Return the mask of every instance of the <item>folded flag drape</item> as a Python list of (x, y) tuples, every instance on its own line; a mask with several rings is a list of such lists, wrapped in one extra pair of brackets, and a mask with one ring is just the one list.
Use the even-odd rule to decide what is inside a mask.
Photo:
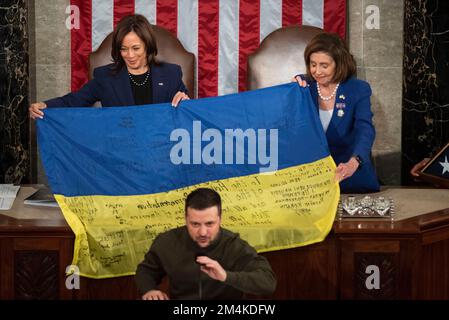
[(133, 274), (157, 234), (164, 231), (184, 224), (184, 201), (187, 194), (200, 186), (212, 188), (221, 193), (223, 204), (222, 226), (237, 232), (260, 252), (291, 248), (322, 241), (331, 229), (339, 199), (339, 186), (334, 181), (335, 164), (330, 156), (322, 127), (308, 90), (293, 83), (274, 87), (217, 97), (183, 101), (177, 109), (168, 104), (104, 108), (58, 108), (46, 109), (44, 119), (37, 121), (39, 150), (50, 186), (67, 221), (75, 234), (73, 265), (78, 266), (81, 275), (94, 278), (103, 278)]

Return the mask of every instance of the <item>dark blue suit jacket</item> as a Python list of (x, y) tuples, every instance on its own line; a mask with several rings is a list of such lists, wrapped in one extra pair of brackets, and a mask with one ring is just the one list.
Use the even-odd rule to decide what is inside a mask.
[[(83, 107), (92, 106), (96, 101), (100, 101), (103, 107), (135, 105), (134, 99), (128, 73), (125, 67), (116, 74), (112, 73), (112, 64), (94, 69), (94, 78), (83, 86), (80, 90), (63, 96), (45, 101), (48, 107)], [(153, 97), (153, 103), (160, 103), (171, 102), (177, 91), (188, 92), (182, 80), (182, 72), (179, 65), (164, 63), (159, 64), (152, 64), (150, 70), (152, 79)]]
[[(326, 135), (331, 155), (337, 164), (346, 162), (354, 155), (358, 155), (363, 161), (362, 166), (356, 171), (352, 177), (344, 180), (340, 183), (341, 191), (345, 193), (355, 193), (374, 192), (379, 190), (379, 185), (377, 177), (371, 161), (371, 151), (375, 137), (375, 130), (372, 121), (373, 114), (371, 110), (370, 95), (371, 97), (371, 88), (367, 82), (355, 78), (351, 78), (340, 84), (336, 94), (336, 98), (334, 110)], [(318, 111), (318, 97), (316, 83), (314, 81), (310, 83), (310, 90), (312, 98), (316, 105)]]

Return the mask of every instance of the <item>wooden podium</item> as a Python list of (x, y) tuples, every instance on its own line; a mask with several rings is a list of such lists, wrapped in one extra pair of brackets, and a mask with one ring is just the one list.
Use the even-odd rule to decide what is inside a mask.
[[(384, 192), (391, 192), (396, 203), (396, 221), (377, 219), (352, 219), (335, 221), (332, 231), (323, 242), (299, 248), (264, 253), (270, 262), (278, 278), (278, 287), (271, 299), (449, 299), (449, 190), (433, 189), (391, 189)], [(97, 280), (81, 277), (80, 289), (66, 289), (65, 270), (72, 260), (74, 236), (58, 208), (28, 206), (23, 204), (23, 199), (33, 192), (32, 188), (23, 185), (11, 210), (0, 212), (0, 299), (139, 299), (133, 276)], [(380, 289), (369, 289), (366, 285), (369, 266), (378, 266)]]

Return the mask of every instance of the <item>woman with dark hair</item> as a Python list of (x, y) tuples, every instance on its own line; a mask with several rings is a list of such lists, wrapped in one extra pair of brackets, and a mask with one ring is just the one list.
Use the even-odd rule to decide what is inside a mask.
[(143, 15), (131, 15), (123, 18), (117, 25), (113, 33), (111, 55), (114, 63), (94, 69), (94, 78), (83, 86), (79, 91), (70, 93), (65, 96), (31, 104), (29, 108), (30, 118), (43, 118), (44, 114), (42, 110), (48, 107), (77, 107), (92, 106), (95, 102), (100, 101), (103, 107), (118, 106), (140, 105), (158, 103), (171, 102), (173, 106), (177, 106), (181, 100), (189, 99), (186, 88), (182, 80), (182, 72), (179, 65), (157, 62), (155, 58), (157, 54), (157, 46), (151, 25)]
[(312, 99), (316, 105), (322, 125), (326, 135), (331, 154), (337, 166), (335, 179), (340, 182), (341, 191), (347, 193), (353, 193), (374, 192), (379, 190), (379, 183), (370, 159), (371, 150), (375, 136), (375, 131), (372, 121), (373, 114), (370, 101), (371, 89), (368, 83), (355, 78), (356, 70), (356, 63), (344, 42), (335, 34), (323, 32), (315, 36), (306, 47), (304, 55), (308, 75), (298, 75), (293, 78), (303, 87), (309, 86)]

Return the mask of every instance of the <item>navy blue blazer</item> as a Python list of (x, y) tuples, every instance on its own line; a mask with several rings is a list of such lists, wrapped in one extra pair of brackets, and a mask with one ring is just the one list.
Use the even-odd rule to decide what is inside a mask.
[[(115, 75), (112, 71), (112, 64), (104, 66), (94, 69), (94, 78), (88, 82), (78, 91), (56, 98), (45, 101), (48, 107), (83, 107), (92, 106), (95, 102), (100, 101), (103, 107), (120, 106), (130, 106), (135, 104), (128, 73), (126, 67), (122, 69)], [(171, 102), (174, 96), (179, 91), (188, 92), (182, 80), (182, 72), (179, 65), (164, 63), (152, 64), (150, 70), (152, 79), (153, 97), (153, 103), (160, 103)]]
[[(351, 78), (346, 81), (341, 83), (336, 93), (336, 97), (334, 109), (330, 123), (326, 132), (326, 136), (331, 154), (336, 164), (347, 162), (354, 155), (358, 155), (362, 160), (362, 165), (351, 177), (344, 180), (340, 183), (340, 188), (343, 193), (357, 193), (374, 192), (379, 191), (379, 183), (373, 166), (371, 160), (371, 151), (375, 137), (375, 130), (372, 121), (373, 114), (371, 110), (370, 95), (371, 97), (371, 88), (367, 82), (355, 78)], [(318, 98), (316, 81), (310, 82), (310, 90), (312, 98), (318, 110)]]

